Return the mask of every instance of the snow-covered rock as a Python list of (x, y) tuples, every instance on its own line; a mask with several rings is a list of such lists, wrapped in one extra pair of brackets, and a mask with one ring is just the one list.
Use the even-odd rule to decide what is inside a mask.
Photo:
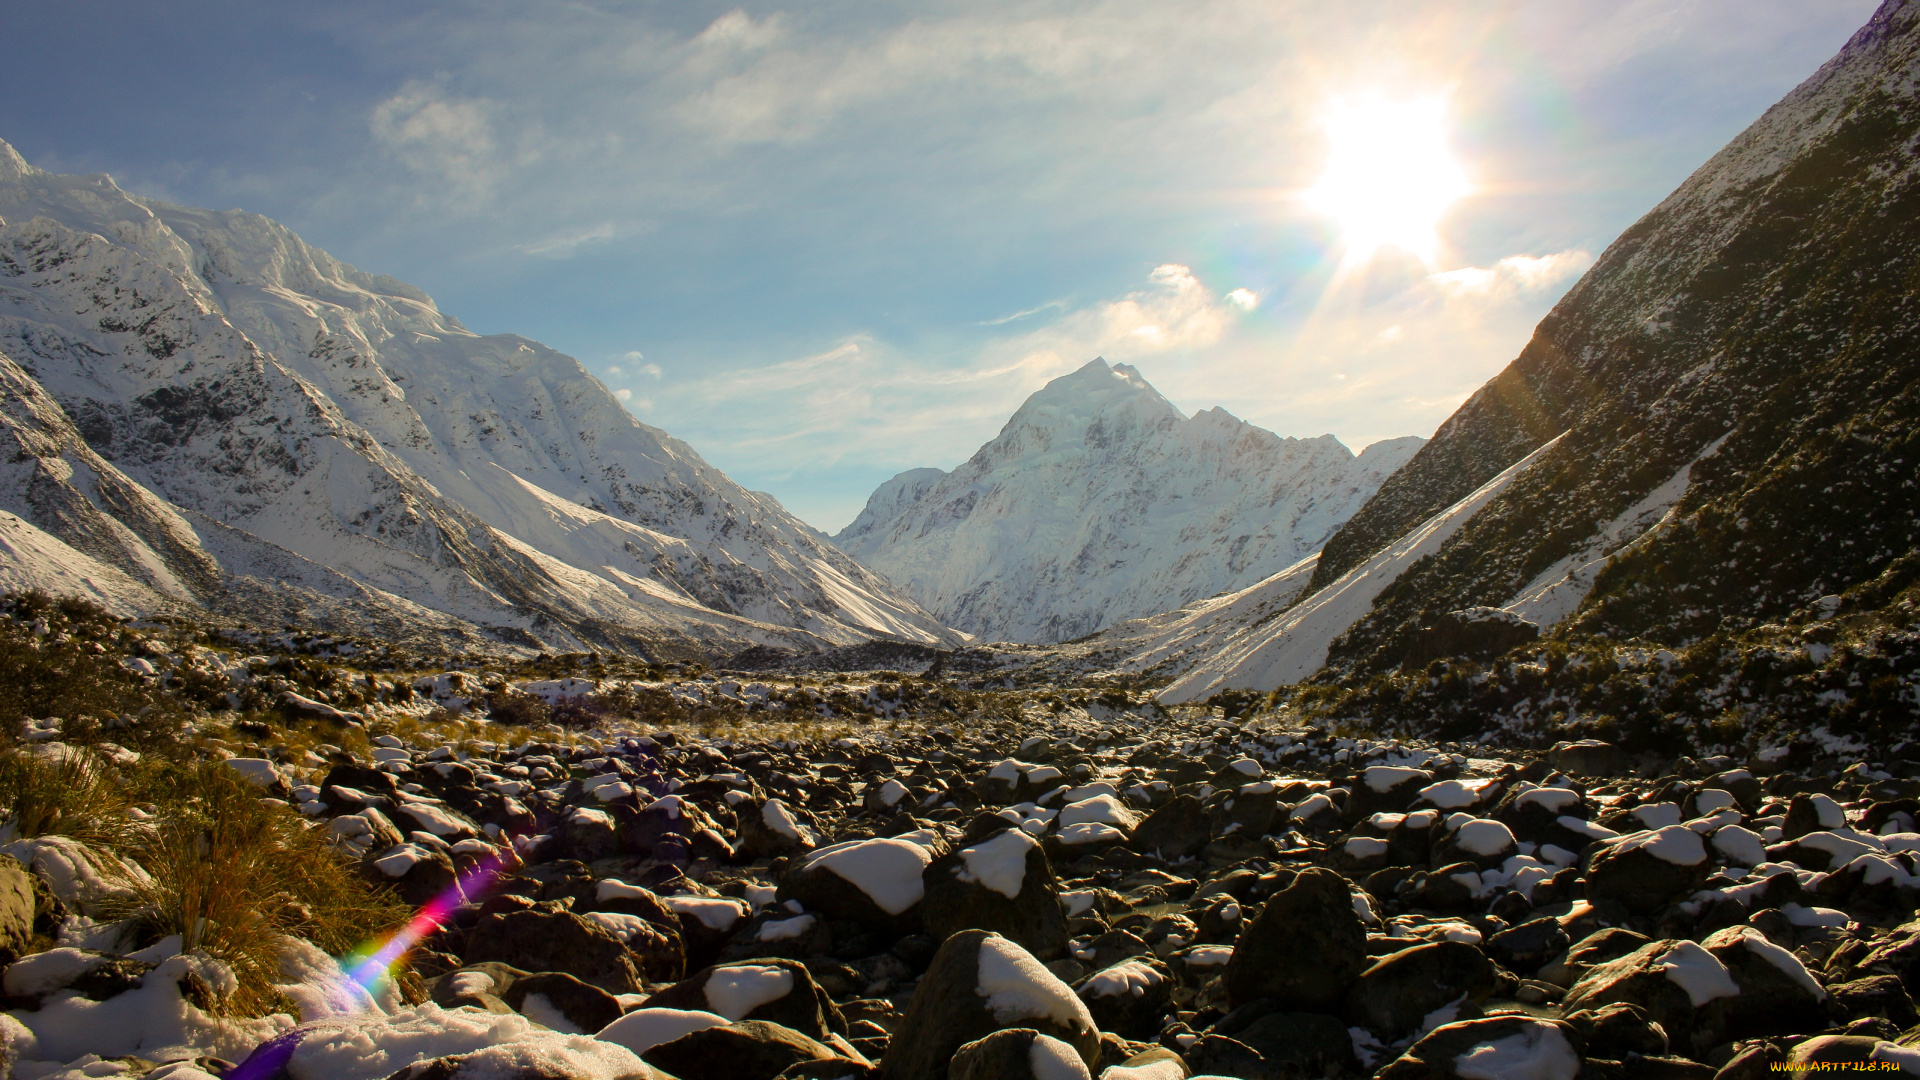
[(859, 517), (835, 537), (835, 543), (881, 572), (950, 624), (988, 639), (1055, 643), (1255, 584), (1311, 555), (1423, 442), (1415, 437), (1375, 443), (1357, 456), (1330, 435), (1309, 439), (1282, 438), (1215, 408), (1187, 417), (1131, 367), (1095, 360), (1032, 394), (997, 436), (951, 474), (917, 468), (880, 485)]

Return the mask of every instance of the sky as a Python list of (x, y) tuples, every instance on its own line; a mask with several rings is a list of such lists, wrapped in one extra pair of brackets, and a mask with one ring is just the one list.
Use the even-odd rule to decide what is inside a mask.
[[(575, 356), (643, 419), (687, 441), (718, 467), (830, 533), (852, 519), (876, 484), (907, 467), (954, 467), (994, 435), (1027, 395), (1096, 355), (1130, 364), (1186, 411), (1217, 407), (1286, 436), (1336, 435), (1356, 451), (1379, 438), (1427, 434), (1522, 348), (1536, 323), (1614, 237), (1832, 54), (1873, 12), (1872, 0), (1279, 0), (705, 3), (698, 0), (331, 0), (326, 5), (227, 0), (68, 0), (8, 6), (7, 63), (0, 66), (0, 136), (42, 169), (109, 173), (126, 189), (188, 205), (245, 208), (278, 219), (342, 260), (419, 285), (474, 331), (523, 334)], [(1381, 137), (1367, 111), (1419, 122)]]

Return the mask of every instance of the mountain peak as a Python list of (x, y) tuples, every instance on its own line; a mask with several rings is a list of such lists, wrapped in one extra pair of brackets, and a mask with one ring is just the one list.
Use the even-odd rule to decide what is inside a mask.
[(1123, 363), (1109, 366), (1105, 359), (1097, 357), (1071, 373), (1053, 379), (1027, 399), (1009, 421), (1006, 430), (1030, 427), (1057, 429), (1120, 412), (1131, 412), (1150, 423), (1166, 418), (1181, 420), (1184, 415), (1143, 377), (1136, 368)]
[(22, 178), (39, 171), (24, 159), (12, 145), (0, 139), (0, 180), (9, 180)]

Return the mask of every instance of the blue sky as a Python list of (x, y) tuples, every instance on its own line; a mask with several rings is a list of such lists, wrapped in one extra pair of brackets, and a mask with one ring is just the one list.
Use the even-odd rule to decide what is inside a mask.
[[(1387, 2), (816, 2), (804, 5), (548, 0), (263, 3), (258, 0), (69, 1), (9, 6), (7, 63), (0, 66), (0, 135), (43, 169), (111, 173), (125, 188), (193, 205), (243, 207), (280, 219), (340, 258), (418, 284), (476, 331), (522, 333), (577, 356), (645, 419), (689, 441), (715, 464), (830, 532), (852, 518), (875, 483), (906, 467), (955, 465), (995, 433), (1027, 393), (1097, 354), (1129, 362), (1186, 410), (1218, 406), (1288, 436), (1333, 433), (1356, 449), (1378, 438), (1427, 433), (1523, 345), (1533, 325), (1606, 243), (1844, 43), (1876, 6), (1866, 0)], [(1389, 250), (1360, 267), (1344, 263), (1341, 230), (1300, 196), (1327, 165), (1331, 104), (1367, 98), (1444, 101), (1446, 139), (1473, 188), (1443, 216), (1431, 262)]]

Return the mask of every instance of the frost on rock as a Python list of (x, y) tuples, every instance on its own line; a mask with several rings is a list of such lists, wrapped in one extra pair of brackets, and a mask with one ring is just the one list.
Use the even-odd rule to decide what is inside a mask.
[(47, 835), (0, 845), (0, 853), (12, 857), (45, 879), (53, 893), (64, 903), (83, 912), (92, 912), (101, 901), (123, 894), (125, 889), (118, 879), (121, 875), (142, 873), (134, 865), (122, 863), (116, 865), (77, 840), (62, 835)]
[(1029, 1066), (1034, 1080), (1091, 1080), (1090, 1072), (1076, 1050), (1063, 1041), (1041, 1034), (1034, 1038), (1028, 1049)]
[(1616, 850), (1620, 852), (1641, 850), (1658, 859), (1678, 866), (1696, 866), (1708, 860), (1705, 845), (1699, 834), (1683, 825), (1675, 824), (1658, 829), (1624, 835), (1614, 842)]
[(761, 808), (762, 821), (773, 832), (798, 842), (807, 848), (818, 845), (819, 839), (814, 830), (798, 820), (782, 800), (775, 798), (767, 801)]
[(57, 992), (37, 1010), (17, 1010), (10, 1015), (33, 1033), (42, 1057), (62, 1063), (90, 1052), (104, 1056), (136, 1055), (154, 1057), (167, 1052), (211, 1053), (235, 1059), (292, 1024), (291, 1018), (281, 1014), (260, 1019), (229, 1019), (207, 1014), (184, 997), (179, 983), (191, 973), (217, 988), (231, 984), (233, 976), (223, 965), (197, 954), (170, 957), (142, 978), (139, 986), (98, 1002), (71, 991)]
[(1232, 958), (1234, 947), (1221, 945), (1195, 946), (1184, 955), (1185, 963), (1191, 967), (1213, 967), (1226, 965)]
[(1475, 1045), (1455, 1058), (1452, 1071), (1463, 1080), (1573, 1080), (1581, 1072), (1581, 1060), (1557, 1025), (1540, 1021), (1513, 1035)]
[(637, 935), (644, 939), (651, 931), (651, 925), (647, 920), (635, 915), (617, 912), (597, 912), (583, 912), (582, 917), (606, 930), (624, 943), (630, 943)]
[(1085, 823), (1100, 824), (1132, 830), (1138, 823), (1139, 818), (1111, 794), (1102, 794), (1077, 802), (1071, 803), (1061, 808), (1057, 820), (1062, 827)]
[(1687, 993), (1692, 1004), (1697, 1008), (1717, 998), (1738, 996), (1740, 988), (1724, 965), (1701, 945), (1690, 941), (1679, 941), (1660, 956), (1652, 967), (1664, 972), (1666, 978), (1682, 988)]
[(661, 1008), (643, 1008), (626, 1013), (603, 1029), (595, 1036), (600, 1040), (620, 1045), (637, 1054), (642, 1053), (654, 1046), (671, 1041), (691, 1032), (729, 1023), (728, 1018), (712, 1012)]
[(1716, 830), (1713, 835), (1712, 844), (1714, 849), (1734, 864), (1751, 867), (1767, 861), (1767, 855), (1762, 837), (1747, 828), (1737, 825), (1729, 825)]
[(1077, 846), (1095, 843), (1117, 843), (1126, 841), (1126, 834), (1116, 827), (1109, 825), (1088, 822), (1062, 827), (1056, 835), (1060, 843), (1067, 846)]
[(772, 965), (734, 965), (713, 969), (704, 987), (704, 994), (712, 1011), (727, 1018), (729, 1022), (741, 1020), (755, 1009), (786, 996), (794, 988), (794, 977), (791, 971)]
[(832, 845), (809, 856), (804, 865), (823, 867), (858, 887), (883, 911), (890, 915), (900, 915), (918, 903), (924, 895), (923, 872), (932, 860), (932, 852), (923, 845), (894, 838), (883, 838)]
[(1017, 899), (1023, 887), (1028, 853), (1038, 847), (1037, 841), (1021, 830), (1009, 829), (959, 852), (963, 867), (957, 876), (962, 881), (979, 884), (1010, 899)]
[(1400, 784), (1424, 776), (1422, 770), (1399, 766), (1385, 766), (1377, 765), (1368, 767), (1363, 774), (1363, 781), (1371, 791), (1378, 793), (1386, 793)]
[(1091, 976), (1079, 989), (1080, 997), (1087, 998), (1132, 996), (1141, 997), (1149, 990), (1166, 982), (1166, 976), (1145, 962), (1132, 961), (1113, 965)]
[[(563, 1076), (573, 1080), (627, 1080), (655, 1075), (629, 1047), (579, 1034), (568, 1034), (555, 1031), (537, 1031), (525, 1037), (465, 1054), (460, 1060), (459, 1080), (517, 1080), (530, 1076)], [(411, 1080), (404, 1073), (397, 1080)]]
[(1007, 1027), (1019, 1027), (1022, 1020), (1045, 1019), (1067, 1030), (1091, 1031), (1097, 1030), (1087, 1006), (1068, 986), (1019, 945), (996, 934), (990, 934), (981, 940), (977, 960), (976, 992), (987, 1001), (987, 1006), (997, 1023)]
[(1795, 954), (1771, 942), (1758, 929), (1744, 928), (1742, 935), (1743, 944), (1749, 951), (1763, 959), (1787, 976), (1817, 1001), (1824, 1001), (1828, 992), (1810, 973)]
[(1454, 842), (1460, 849), (1480, 856), (1492, 856), (1515, 847), (1515, 839), (1511, 831), (1504, 823), (1490, 819), (1475, 819), (1463, 823), (1454, 834)]
[(708, 928), (717, 932), (726, 932), (748, 914), (744, 901), (728, 898), (714, 898), (676, 895), (659, 898), (663, 904), (678, 915), (696, 919)]
[(776, 920), (769, 920), (761, 925), (755, 935), (755, 940), (762, 942), (788, 940), (799, 937), (813, 930), (818, 920), (813, 914), (802, 914), (791, 918)]

